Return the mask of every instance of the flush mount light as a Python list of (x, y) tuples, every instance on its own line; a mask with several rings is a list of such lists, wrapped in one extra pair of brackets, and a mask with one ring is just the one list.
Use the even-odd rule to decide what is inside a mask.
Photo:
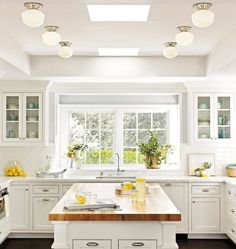
[(87, 5), (90, 20), (95, 22), (98, 21), (127, 21), (146, 22), (148, 19), (148, 17), (150, 9), (150, 5)]
[(138, 56), (139, 52), (139, 48), (98, 48), (98, 52), (99, 56)]
[(59, 44), (57, 43), (59, 43), (61, 39), (61, 35), (57, 32), (59, 28), (58, 26), (51, 25), (49, 26), (45, 26), (45, 31), (42, 36), (43, 41), (46, 45), (51, 46), (55, 46)]
[(195, 26), (201, 28), (205, 28), (213, 24), (215, 16), (215, 14), (209, 9), (212, 7), (212, 3), (207, 2), (203, 2), (201, 3), (197, 3), (193, 5), (193, 8), (197, 10), (192, 14), (192, 21)]
[(166, 42), (165, 44), (165, 48), (163, 50), (163, 55), (167, 58), (171, 59), (176, 57), (178, 54), (177, 47), (176, 49), (177, 43), (178, 42)]
[(179, 32), (178, 34), (176, 34), (175, 38), (177, 43), (179, 44), (177, 45), (183, 46), (187, 46), (193, 43), (194, 36), (190, 31), (192, 27), (190, 26), (180, 26), (176, 28), (180, 31)]
[(73, 49), (71, 47), (72, 43), (67, 41), (61, 41), (60, 43), (59, 41), (60, 48), (59, 46), (58, 52), (59, 56), (63, 58), (68, 58), (72, 56), (73, 54)]
[(43, 7), (43, 4), (35, 2), (25, 2), (24, 5), (26, 8), (26, 9), (21, 15), (23, 23), (28, 26), (33, 28), (41, 26), (43, 24), (45, 17), (44, 13), (41, 12), (40, 9), (41, 8)]

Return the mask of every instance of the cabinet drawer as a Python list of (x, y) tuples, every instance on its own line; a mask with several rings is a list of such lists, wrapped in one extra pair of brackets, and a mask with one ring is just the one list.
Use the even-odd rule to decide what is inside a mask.
[(140, 240), (136, 239), (138, 240), (119, 240), (118, 243), (118, 249), (123, 249), (134, 248), (138, 248), (143, 249), (141, 248), (150, 249), (157, 249), (157, 240)]
[(33, 193), (36, 194), (57, 194), (59, 193), (59, 189), (58, 185), (50, 185), (52, 186), (48, 185), (36, 185), (38, 186), (33, 186)]
[(69, 190), (72, 185), (63, 185), (62, 188), (62, 193), (63, 195)]
[(231, 202), (227, 202), (226, 208), (227, 216), (229, 219), (236, 223), (236, 205), (235, 205)]
[(228, 222), (227, 227), (227, 232), (226, 232), (229, 237), (236, 243), (236, 225), (230, 222)]
[(193, 185), (191, 189), (191, 193), (197, 195), (219, 195), (220, 193), (220, 186), (208, 185)]
[(81, 249), (88, 248), (92, 249), (90, 248), (103, 249), (111, 249), (111, 240), (99, 240), (95, 239), (97, 240), (73, 240), (73, 249)]
[(235, 202), (236, 204), (236, 188), (230, 187), (232, 186), (227, 186), (226, 189), (226, 194), (227, 198)]

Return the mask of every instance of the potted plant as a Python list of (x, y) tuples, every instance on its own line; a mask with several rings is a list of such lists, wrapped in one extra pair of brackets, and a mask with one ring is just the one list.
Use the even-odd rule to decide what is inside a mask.
[(82, 152), (88, 148), (88, 145), (82, 144), (72, 144), (68, 146), (68, 150), (66, 154), (67, 157), (70, 158), (76, 158), (78, 157), (78, 153), (79, 151)]
[(195, 169), (194, 171), (196, 176), (202, 177), (206, 177), (210, 175), (210, 173), (211, 163), (209, 162), (203, 162), (201, 167)]
[(166, 160), (166, 159), (168, 152), (172, 151), (173, 147), (172, 145), (166, 144), (160, 144), (158, 140), (158, 135), (157, 133), (153, 131), (149, 131), (150, 137), (147, 143), (142, 143), (138, 145), (140, 150), (140, 153), (144, 155), (145, 157), (144, 161), (147, 169), (156, 169), (160, 168), (161, 163)]

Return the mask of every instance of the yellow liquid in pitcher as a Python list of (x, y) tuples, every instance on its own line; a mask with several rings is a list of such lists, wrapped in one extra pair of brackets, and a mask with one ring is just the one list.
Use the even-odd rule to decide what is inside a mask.
[(136, 185), (137, 197), (137, 201), (140, 202), (144, 202), (146, 197), (146, 192), (145, 187), (146, 183), (145, 178), (136, 178)]

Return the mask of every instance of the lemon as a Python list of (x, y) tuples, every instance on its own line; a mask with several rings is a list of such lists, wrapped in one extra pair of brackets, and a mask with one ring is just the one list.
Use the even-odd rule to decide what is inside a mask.
[(79, 195), (75, 197), (77, 198), (76, 199), (79, 204), (85, 204), (87, 200), (86, 198), (87, 197), (83, 195)]
[(123, 185), (122, 188), (122, 190), (128, 190), (128, 189), (127, 185)]

